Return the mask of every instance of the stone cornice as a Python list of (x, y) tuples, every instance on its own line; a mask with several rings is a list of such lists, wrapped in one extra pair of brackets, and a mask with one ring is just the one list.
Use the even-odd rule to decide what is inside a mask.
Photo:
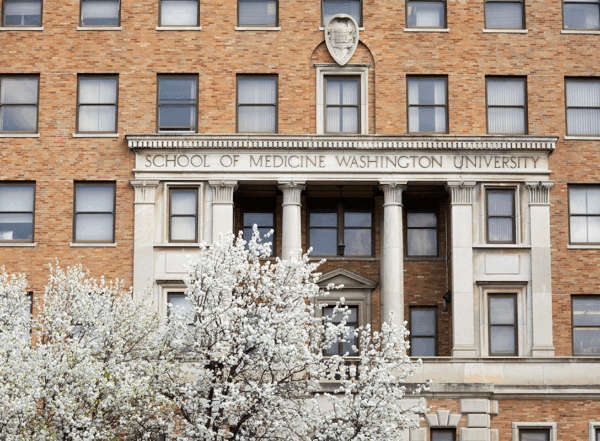
[(483, 135), (479, 136), (429, 135), (418, 136), (412, 135), (361, 135), (336, 136), (320, 135), (242, 135), (238, 134), (216, 135), (190, 134), (178, 135), (163, 133), (156, 134), (126, 134), (128, 145), (132, 150), (141, 149), (299, 149), (332, 150), (340, 149), (351, 150), (392, 150), (396, 149), (411, 150), (462, 150), (485, 151), (538, 151), (551, 152), (556, 148), (557, 137)]

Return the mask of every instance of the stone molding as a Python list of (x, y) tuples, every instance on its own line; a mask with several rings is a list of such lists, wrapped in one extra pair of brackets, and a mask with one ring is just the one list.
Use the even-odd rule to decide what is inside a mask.
[(283, 193), (283, 201), (282, 206), (290, 205), (294, 205), (301, 206), (301, 193), (306, 187), (304, 181), (297, 182), (295, 181), (291, 181), (287, 182), (279, 182), (278, 187)]
[(554, 183), (553, 181), (535, 181), (533, 182), (526, 182), (526, 186), (528, 190), (529, 194), (529, 205), (549, 205), (549, 190), (553, 187)]
[(406, 181), (380, 181), (379, 187), (384, 193), (384, 207), (389, 205), (393, 205), (402, 206), (402, 192), (406, 189), (407, 183)]
[(222, 149), (226, 148), (247, 149), (309, 149), (332, 150), (340, 149), (357, 150), (371, 150), (375, 149), (386, 150), (400, 149), (407, 150), (457, 150), (496, 151), (542, 151), (551, 152), (556, 148), (557, 137), (505, 136), (476, 136), (430, 135), (426, 136), (404, 135), (391, 136), (383, 135), (340, 135), (336, 136), (326, 135), (215, 135), (187, 134), (183, 135), (163, 134), (127, 134), (126, 138), (130, 149)]
[(447, 189), (451, 194), (451, 205), (473, 205), (473, 190), (476, 184), (475, 182), (467, 181), (449, 181), (446, 185)]
[(213, 193), (213, 204), (233, 204), (233, 195), (238, 185), (237, 181), (229, 181), (209, 181), (209, 185), (211, 186)]
[(133, 179), (129, 181), (131, 185), (135, 190), (135, 195), (134, 204), (154, 204), (156, 199), (156, 189), (159, 184), (159, 180), (139, 180)]
[(458, 424), (462, 416), (461, 414), (451, 414), (451, 410), (437, 410), (435, 414), (426, 414), (425, 419), (428, 427), (433, 428), (438, 428), (457, 427)]
[(326, 273), (322, 274), (317, 283), (320, 287), (325, 288), (329, 284), (331, 279), (341, 276), (350, 280), (350, 283), (344, 283), (344, 289), (368, 289), (372, 290), (376, 288), (378, 282), (363, 276), (353, 271), (343, 268), (337, 268)]

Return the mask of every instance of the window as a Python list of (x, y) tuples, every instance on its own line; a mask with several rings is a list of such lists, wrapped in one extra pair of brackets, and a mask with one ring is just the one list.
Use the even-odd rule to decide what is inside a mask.
[(447, 78), (435, 77), (408, 77), (408, 130), (412, 133), (447, 133)]
[(278, 26), (278, 0), (238, 0), (238, 26), (270, 26), (274, 27)]
[(238, 97), (237, 110), (237, 132), (243, 132), (256, 133), (260, 132), (277, 133), (277, 114), (278, 107), (277, 105), (278, 85), (276, 76), (237, 76)]
[(33, 76), (2, 76), (0, 79), (0, 132), (19, 132), (36, 133), (38, 124), (39, 77)]
[(81, 0), (81, 15), (80, 22), (81, 26), (120, 26), (120, 0)]
[(515, 190), (490, 189), (486, 191), (487, 213), (487, 243), (515, 243)]
[(514, 294), (501, 294), (488, 296), (489, 309), (488, 313), (489, 321), (489, 355), (517, 355), (517, 304), (516, 306), (517, 296)]
[(114, 242), (115, 218), (115, 193), (116, 189), (114, 183), (96, 183), (80, 182), (75, 184), (74, 219), (74, 242)]
[(456, 431), (455, 429), (431, 429), (430, 434), (430, 441), (455, 441)]
[(322, 26), (325, 26), (334, 15), (341, 14), (346, 14), (350, 16), (355, 20), (359, 27), (363, 26), (362, 19), (362, 0), (322, 0)]
[(565, 87), (566, 89), (566, 107), (567, 129), (567, 135), (600, 135), (600, 79), (567, 79)]
[(519, 441), (550, 441), (550, 431), (545, 429), (520, 429), (519, 434)]
[(4, 0), (3, 5), (3, 26), (41, 26), (42, 8), (42, 0)]
[(199, 26), (199, 0), (160, 0), (159, 22), (160, 26)]
[(33, 242), (34, 230), (35, 183), (4, 183), (0, 185), (0, 241), (5, 242), (11, 241), (18, 242)]
[[(436, 356), (437, 350), (437, 307), (410, 307), (410, 348), (411, 356), (417, 357)], [(446, 438), (439, 438), (441, 440)]]
[(594, 186), (583, 186), (581, 187), (569, 186), (569, 212), (570, 234), (570, 243), (600, 243), (600, 187)]
[(407, 218), (406, 222), (407, 228), (407, 256), (438, 256), (437, 227), (437, 212), (413, 211), (407, 211)]
[(437, 0), (407, 0), (406, 5), (406, 27), (446, 28), (446, 2)]
[(525, 24), (524, 4), (523, 0), (484, 0), (485, 4), (485, 28), (490, 29), (525, 29)]
[(360, 78), (356, 77), (325, 77), (326, 101), (325, 123), (326, 133), (360, 133)]
[(162, 76), (158, 78), (158, 131), (189, 132), (195, 132), (197, 128), (197, 77), (187, 76)]
[(346, 199), (342, 200), (324, 199), (309, 201), (309, 246), (313, 248), (312, 255), (319, 256), (372, 256), (372, 205), (369, 200), (357, 199), (352, 200)]
[(487, 119), (488, 133), (497, 134), (527, 134), (527, 128), (526, 83), (526, 78), (495, 77), (497, 78), (486, 78), (487, 91)]
[(105, 132), (116, 133), (117, 129), (117, 110), (118, 80), (116, 76), (106, 76), (102, 77), (94, 76), (80, 76), (78, 79), (78, 100), (77, 133), (101, 133)]
[[(168, 292), (167, 295), (167, 303), (171, 305), (174, 308), (180, 308), (188, 314), (189, 320), (188, 327), (194, 325), (194, 319), (192, 309), (192, 304), (183, 292)], [(170, 308), (169, 311), (170, 314)]]
[(270, 203), (262, 204), (254, 200), (252, 204), (247, 203), (242, 215), (243, 219), (243, 229), (244, 239), (247, 243), (251, 240), (253, 232), (253, 226), (257, 225), (258, 230), (263, 243), (271, 243), (271, 257), (273, 254), (273, 244), (275, 239), (273, 234), (267, 239), (264, 238), (265, 234), (274, 229), (275, 207), (274, 203)]
[(169, 193), (169, 242), (181, 242), (196, 243), (198, 240), (198, 188), (170, 188)]
[(588, 29), (600, 29), (600, 0), (563, 0), (563, 29), (579, 29), (583, 30)]
[(600, 296), (573, 296), (572, 299), (573, 355), (593, 355), (597, 356), (600, 352)]
[[(358, 347), (358, 338), (354, 335), (354, 331), (359, 327), (359, 315), (358, 306), (348, 306), (348, 310), (349, 314), (346, 321), (346, 325), (348, 328), (348, 333), (342, 336), (344, 341), (339, 341), (337, 345), (333, 345), (325, 351), (325, 355), (338, 355), (342, 356), (346, 354), (350, 356), (358, 355), (358, 353), (352, 349), (352, 345)], [(343, 316), (343, 312), (338, 312), (335, 316), (333, 315), (334, 307), (328, 307), (323, 307), (323, 316), (332, 318), (329, 320), (325, 320), (325, 323), (331, 323), (335, 325), (341, 323)]]

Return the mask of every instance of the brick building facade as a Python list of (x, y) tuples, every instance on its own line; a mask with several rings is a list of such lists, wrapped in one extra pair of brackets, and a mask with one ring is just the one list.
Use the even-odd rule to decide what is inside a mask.
[[(242, 229), (257, 220), (274, 229), (274, 254), (280, 257), (309, 246), (328, 260), (321, 268), (324, 280), (345, 283), (341, 294), (356, 308), (358, 323), (378, 326), (391, 309), (410, 323), (414, 348), (425, 361), (416, 382), (433, 379), (432, 391), (425, 394), (432, 409), (420, 429), (406, 435), (409, 440), (600, 440), (600, 369), (597, 362), (600, 351), (600, 228), (596, 224), (600, 210), (600, 67), (599, 2), (556, 2), (312, 0), (221, 0), (96, 1), (2, 0), (0, 75), (0, 260), (8, 272), (26, 272), (34, 297), (42, 296), (47, 263), (82, 264), (96, 276), (119, 277), (138, 290), (150, 283), (162, 314), (168, 300), (182, 292), (182, 265), (202, 241), (210, 242), (221, 232)], [(345, 64), (334, 58), (336, 45), (352, 55)], [(330, 27), (337, 19), (347, 30)]]

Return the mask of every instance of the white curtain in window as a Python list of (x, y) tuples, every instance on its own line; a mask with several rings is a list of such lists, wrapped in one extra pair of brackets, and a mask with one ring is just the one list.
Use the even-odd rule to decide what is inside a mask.
[(238, 6), (239, 8), (239, 26), (276, 26), (276, 0), (239, 0)]
[[(497, 80), (489, 80), (487, 85), (488, 89), (488, 122), (489, 133), (525, 133), (525, 112), (524, 108), (525, 100), (525, 86), (524, 81), (520, 80), (499, 79)], [(494, 106), (508, 106), (506, 107), (492, 107)]]
[[(241, 132), (276, 132), (276, 114), (277, 90), (275, 78), (254, 78), (248, 77), (238, 79), (238, 102), (240, 105), (238, 111), (238, 130)], [(253, 106), (248, 104), (274, 104), (271, 106)]]
[(238, 131), (243, 132), (276, 132), (276, 111), (275, 106), (249, 106), (245, 105), (239, 107), (238, 120)]
[(238, 100), (239, 104), (276, 104), (276, 82), (275, 78), (238, 78)]
[(409, 89), (409, 104), (414, 105), (422, 104), (425, 105), (445, 105), (446, 98), (445, 87), (445, 80), (441, 79), (410, 79), (408, 87)]
[(409, 2), (409, 26), (422, 27), (440, 27), (444, 26), (444, 21), (443, 17), (444, 13), (444, 7), (443, 2)]
[(110, 185), (78, 185), (76, 188), (76, 212), (112, 212), (114, 208), (114, 186)]
[(192, 305), (188, 298), (183, 295), (169, 295), (169, 302), (173, 308), (178, 308), (187, 313), (191, 323), (193, 319)]
[(82, 3), (82, 21), (85, 26), (86, 20), (101, 19), (108, 19), (116, 24), (118, 23), (119, 9), (119, 0), (87, 0)]
[(116, 110), (115, 106), (89, 106), (80, 106), (79, 111), (79, 132), (114, 132), (116, 129)]
[(112, 104), (116, 103), (117, 87), (116, 89), (117, 82), (116, 78), (80, 78), (80, 83), (79, 100), (80, 104)]
[(38, 86), (38, 78), (2, 78), (0, 85), (0, 103), (5, 104), (37, 104)]
[(34, 197), (34, 185), (0, 185), (0, 211), (5, 212), (26, 212), (33, 211)]
[(494, 2), (487, 2), (485, 8), (486, 28), (512, 28), (519, 29), (523, 27), (522, 12), (522, 3)]
[[(566, 86), (567, 113), (567, 126), (569, 134), (590, 135), (596, 135), (600, 134), (600, 81), (567, 81)], [(588, 107), (579, 109), (572, 107)]]
[(41, 1), (37, 0), (23, 0), (19, 1), (5, 1), (5, 15), (41, 15)]
[(76, 241), (113, 241), (113, 224), (114, 218), (113, 214), (105, 214), (96, 213), (92, 214), (76, 214)]
[(180, 215), (194, 215), (195, 217), (196, 211), (197, 195), (195, 191), (173, 191), (171, 194), (171, 214)]
[(182, 1), (164, 0), (161, 4), (161, 25), (166, 26), (172, 25), (173, 26), (198, 26), (198, 1)]
[[(79, 131), (88, 132), (115, 131), (116, 115), (116, 106), (112, 105), (106, 106), (92, 106), (86, 105), (79, 107)], [(112, 78), (81, 78), (80, 83), (79, 100), (80, 104), (112, 103), (116, 103), (117, 85), (117, 80)]]

